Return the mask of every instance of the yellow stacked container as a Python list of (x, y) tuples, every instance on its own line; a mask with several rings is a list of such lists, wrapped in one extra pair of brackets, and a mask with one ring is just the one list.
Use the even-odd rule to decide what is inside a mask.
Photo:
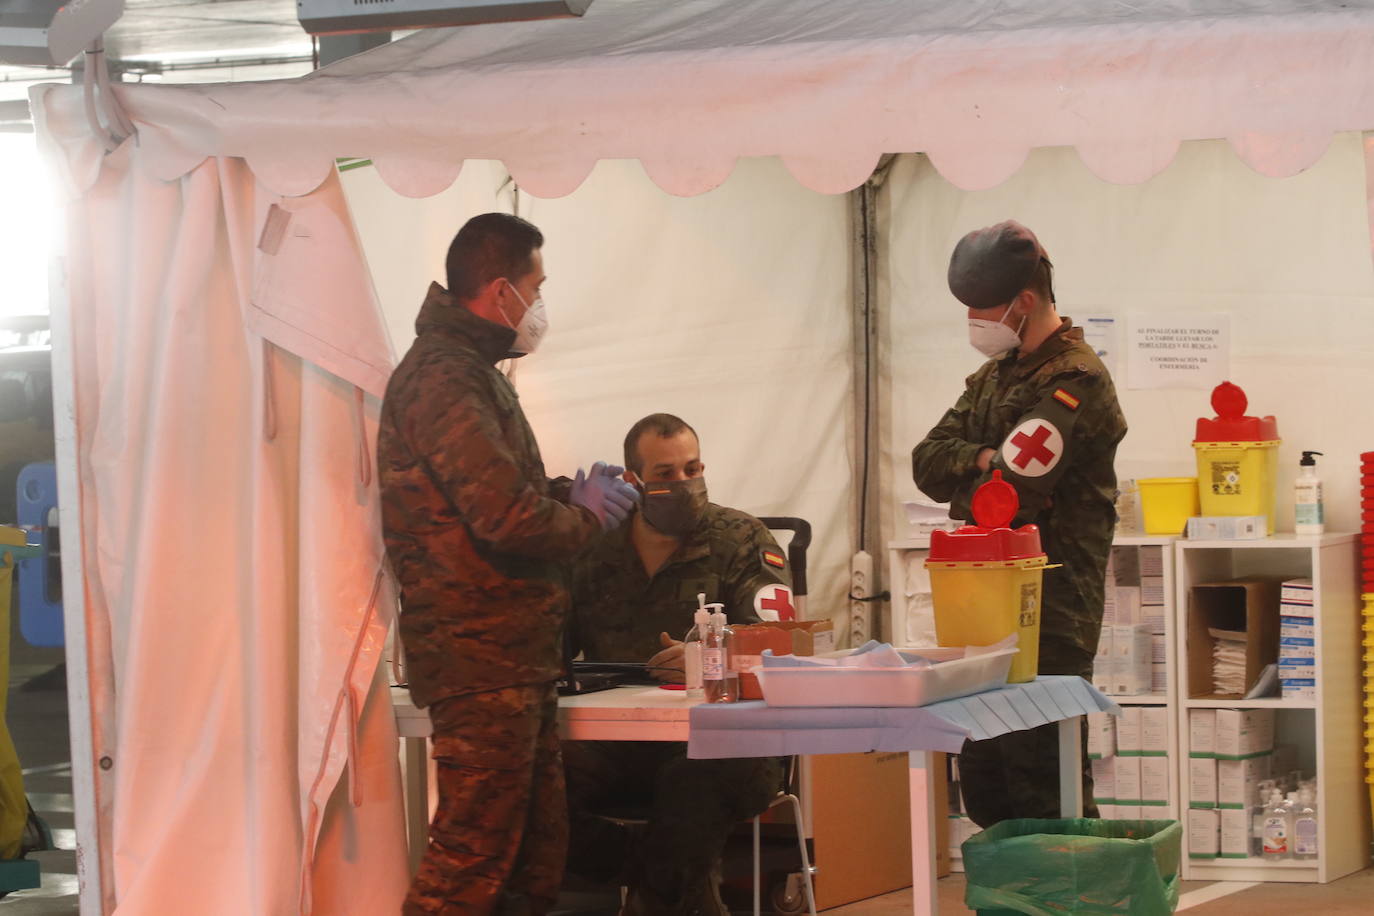
[(932, 534), (930, 553), (925, 565), (930, 574), (937, 644), (951, 647), (992, 645), (1016, 633), (1018, 650), (1007, 679), (1013, 683), (1035, 680), (1037, 670), (1043, 571), (1046, 565), (1037, 527), (1030, 524), (1014, 530), (1008, 527), (1020, 505), (1015, 489), (994, 470), (993, 478), (976, 491), (971, 506), (976, 524), (959, 528), (955, 532), (937, 531)]

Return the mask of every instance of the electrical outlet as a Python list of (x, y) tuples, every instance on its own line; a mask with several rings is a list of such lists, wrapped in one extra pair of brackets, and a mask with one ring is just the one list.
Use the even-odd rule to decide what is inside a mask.
[(851, 600), (855, 598), (867, 598), (876, 592), (872, 555), (865, 551), (858, 551), (851, 559), (851, 570), (849, 612), (849, 640), (851, 648), (857, 648), (875, 636), (873, 624), (873, 603), (864, 601)]

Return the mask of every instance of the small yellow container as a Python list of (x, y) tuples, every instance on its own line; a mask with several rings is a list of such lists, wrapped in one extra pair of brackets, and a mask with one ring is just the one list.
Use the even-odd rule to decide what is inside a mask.
[(982, 646), (994, 644), (1015, 633), (1019, 651), (1013, 659), (1008, 679), (1012, 684), (1035, 680), (1037, 670), (1043, 571), (1047, 558), (1043, 555), (1025, 559), (1002, 561), (927, 561), (931, 582), (937, 642), (940, 646)]
[(1179, 536), (1186, 529), (1188, 519), (1199, 514), (1198, 478), (1193, 477), (1137, 479), (1145, 534)]
[(1211, 403), (1217, 414), (1214, 418), (1198, 418), (1193, 445), (1196, 451), (1201, 514), (1205, 516), (1266, 516), (1267, 533), (1274, 533), (1279, 436), (1275, 417), (1245, 415), (1248, 401), (1242, 389), (1229, 382), (1222, 382), (1213, 391)]

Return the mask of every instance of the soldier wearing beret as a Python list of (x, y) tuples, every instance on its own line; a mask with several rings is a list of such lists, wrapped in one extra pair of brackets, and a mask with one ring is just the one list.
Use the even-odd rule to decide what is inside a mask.
[[(1105, 573), (1115, 522), (1115, 451), (1127, 429), (1110, 376), (1077, 327), (1056, 312), (1051, 262), (1036, 236), (1022, 224), (1008, 221), (965, 234), (953, 251), (948, 272), (949, 289), (968, 309), (970, 344), (989, 359), (967, 379), (964, 393), (911, 453), (916, 485), (931, 498), (951, 503), (950, 517), (971, 522), (970, 498), (996, 469), (1017, 488), (1021, 508), (1014, 524), (1036, 523), (1049, 562), (1059, 566), (1044, 573), (1038, 673), (1090, 677), (1103, 615)], [(983, 828), (1006, 818), (1059, 817), (1057, 726), (1053, 724), (984, 741), (967, 741), (958, 761), (968, 813)], [(1092, 793), (1085, 758), (1085, 798), (1090, 816)]]

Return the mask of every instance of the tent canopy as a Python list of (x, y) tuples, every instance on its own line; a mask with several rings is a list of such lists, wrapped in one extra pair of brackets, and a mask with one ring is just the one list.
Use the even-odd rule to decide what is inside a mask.
[[(719, 186), (740, 156), (779, 156), (802, 185), (823, 192), (845, 192), (864, 182), (882, 153), (925, 151), (945, 178), (962, 189), (990, 188), (1013, 174), (1035, 146), (1073, 146), (1096, 176), (1117, 183), (1141, 182), (1167, 167), (1182, 140), (1227, 138), (1246, 162), (1268, 176), (1290, 176), (1317, 161), (1335, 131), (1374, 128), (1374, 6), (1366, 0), (1165, 0), (1139, 5), (1078, 0), (1022, 0), (961, 4), (932, 0), (686, 0), (669, 4), (627, 0), (596, 0), (584, 18), (424, 31), (295, 80), (222, 85), (121, 87), (121, 98), (140, 129), (143, 166), (161, 179), (179, 178), (209, 156), (243, 156), (263, 184), (288, 197), (307, 193), (323, 183), (336, 156), (369, 156), (395, 192), (428, 197), (451, 184), (465, 159), (500, 159), (523, 189), (547, 198), (575, 190), (598, 159), (637, 158), (661, 189), (688, 196)], [(100, 149), (86, 131), (79, 96), (67, 92), (35, 107), (68, 149), (73, 185), (85, 189), (99, 173)]]

